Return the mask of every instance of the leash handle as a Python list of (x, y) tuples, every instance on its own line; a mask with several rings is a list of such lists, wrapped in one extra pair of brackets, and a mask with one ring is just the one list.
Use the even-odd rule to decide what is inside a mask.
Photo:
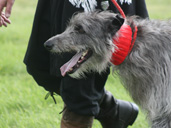
[(116, 1), (117, 0), (111, 0), (118, 10), (124, 19), (126, 18), (126, 17), (123, 11), (119, 5)]

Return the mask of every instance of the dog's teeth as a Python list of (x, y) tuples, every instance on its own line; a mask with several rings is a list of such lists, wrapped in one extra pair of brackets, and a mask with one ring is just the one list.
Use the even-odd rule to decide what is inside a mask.
[(80, 61), (84, 59), (84, 56), (82, 56)]
[(82, 57), (83, 56), (84, 56), (88, 53), (83, 53)]
[(84, 52), (82, 56), (85, 56), (88, 52), (88, 50)]

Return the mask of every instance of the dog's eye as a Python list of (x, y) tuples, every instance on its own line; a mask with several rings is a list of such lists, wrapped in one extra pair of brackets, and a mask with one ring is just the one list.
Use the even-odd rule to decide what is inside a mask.
[(74, 29), (75, 29), (75, 31), (79, 33), (84, 34), (85, 32), (82, 26), (80, 25), (76, 25)]

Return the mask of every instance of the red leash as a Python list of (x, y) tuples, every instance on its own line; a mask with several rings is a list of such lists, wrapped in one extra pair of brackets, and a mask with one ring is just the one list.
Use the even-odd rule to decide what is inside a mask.
[(118, 10), (124, 19), (126, 18), (126, 17), (123, 11), (119, 5), (116, 1), (117, 0), (111, 0)]

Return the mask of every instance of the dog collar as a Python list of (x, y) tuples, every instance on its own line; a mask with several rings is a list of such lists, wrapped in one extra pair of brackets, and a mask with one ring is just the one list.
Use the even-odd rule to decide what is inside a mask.
[(113, 43), (117, 48), (113, 54), (112, 52), (112, 56), (111, 61), (114, 65), (120, 65), (125, 59), (128, 55), (132, 49), (136, 39), (137, 35), (137, 32), (138, 30), (136, 25), (133, 29), (128, 25), (127, 24), (123, 24), (118, 32), (119, 37), (114, 37), (113, 39)]

